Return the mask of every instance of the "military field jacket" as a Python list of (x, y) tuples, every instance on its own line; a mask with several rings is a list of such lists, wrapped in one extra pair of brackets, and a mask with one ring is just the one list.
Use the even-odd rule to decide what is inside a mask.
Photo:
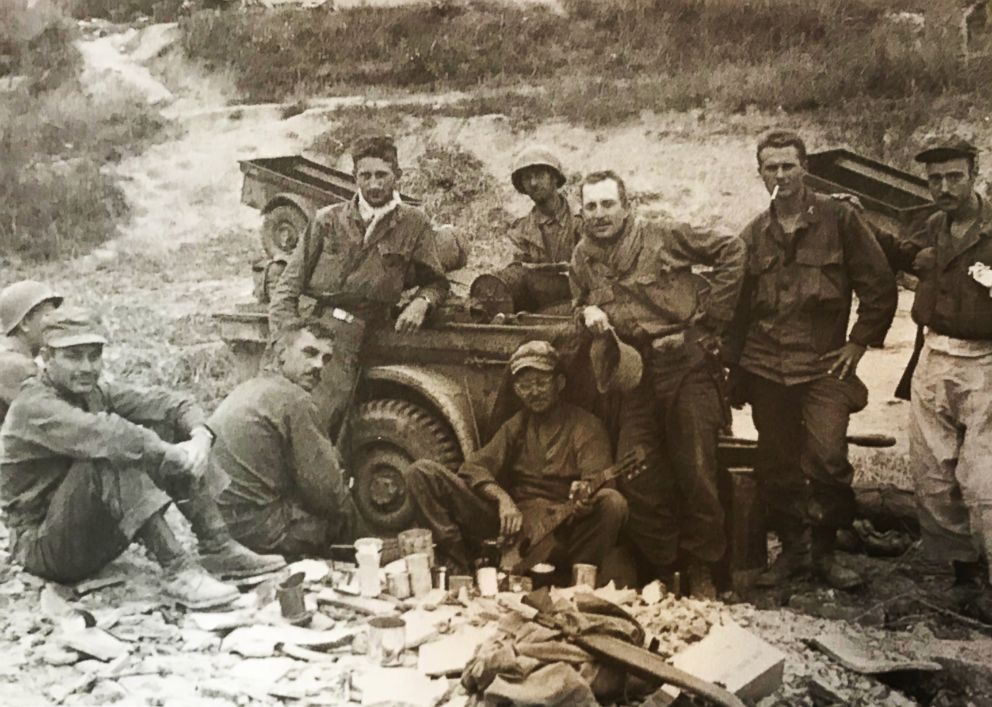
[(309, 393), (283, 376), (272, 373), (253, 378), (237, 386), (225, 399), (209, 419), (209, 426), (216, 436), (210, 463), (226, 474), (231, 482), (218, 499), (221, 505), (232, 507), (262, 507), (281, 500), (291, 500), (317, 513), (334, 514), (347, 503), (349, 492), (343, 477), (343, 463), (337, 450), (321, 427), (319, 414)]
[(161, 464), (168, 445), (151, 427), (172, 432), (177, 438), (186, 439), (194, 428), (205, 423), (205, 417), (200, 407), (187, 398), (162, 389), (146, 389), (105, 382), (85, 397), (73, 396), (58, 389), (43, 375), (25, 381), (0, 430), (2, 453), (0, 460), (0, 497), (9, 522), (13, 527), (40, 523), (56, 490), (75, 460), (103, 461), (118, 465)]
[(459, 469), (459, 474), (474, 490), (488, 483), (497, 483), (517, 502), (539, 499), (551, 501), (566, 501), (572, 481), (590, 477), (608, 468), (612, 462), (611, 447), (605, 427), (597, 417), (577, 406), (561, 403), (557, 412), (556, 431), (549, 443), (540, 439), (531, 415), (525, 410), (519, 412), (502, 425), (489, 443), (468, 456)]
[(367, 321), (381, 320), (388, 316), (390, 308), (397, 304), (404, 289), (420, 285), (419, 293), (436, 306), (447, 293), (448, 286), (433, 229), (427, 217), (420, 210), (402, 203), (377, 224), (367, 241), (356, 198), (349, 202), (334, 205), (318, 211), (288, 260), (287, 265), (271, 294), (270, 321), (277, 331), (299, 316), (299, 301), (301, 294), (314, 298), (326, 306), (340, 307)]
[(553, 216), (548, 216), (539, 211), (536, 206), (525, 216), (515, 221), (511, 229), (509, 236), (513, 249), (512, 261), (524, 263), (547, 263), (570, 262), (573, 250), (581, 237), (582, 219), (574, 213), (567, 199), (558, 193), (558, 206)]
[(980, 219), (957, 241), (951, 237), (949, 216), (944, 212), (937, 212), (928, 219), (923, 229), (911, 235), (906, 246), (906, 259), (910, 264), (918, 252), (925, 248), (934, 248), (936, 252), (936, 268), (915, 273), (919, 278), (912, 310), (913, 320), (940, 334), (956, 338), (975, 340), (992, 340), (992, 298), (987, 287), (982, 286), (967, 272), (976, 262), (992, 267), (992, 207), (986, 199), (981, 199)]
[[(604, 311), (621, 337), (633, 342), (646, 343), (654, 338), (685, 330), (698, 322), (711, 333), (720, 335), (732, 316), (743, 277), (745, 252), (743, 243), (735, 236), (693, 228), (689, 225), (666, 220), (646, 220), (630, 217), (616, 242), (606, 247), (586, 235), (575, 249), (569, 275), (577, 317), (585, 306), (596, 305)], [(712, 266), (712, 272), (708, 280), (693, 272), (693, 266)]]
[[(748, 246), (747, 275), (731, 338), (742, 368), (772, 380), (789, 385), (810, 381), (826, 375), (834, 360), (823, 355), (841, 348), (847, 340), (865, 346), (881, 346), (895, 313), (898, 298), (895, 278), (873, 233), (851, 205), (806, 190), (800, 226), (790, 239), (769, 210), (761, 214), (746, 227), (740, 236)], [(853, 293), (858, 295), (857, 319), (847, 334)]]
[(17, 338), (6, 336), (0, 343), (0, 423), (4, 418), (11, 403), (18, 393), (23, 382), (28, 378), (37, 374), (38, 368), (28, 347)]

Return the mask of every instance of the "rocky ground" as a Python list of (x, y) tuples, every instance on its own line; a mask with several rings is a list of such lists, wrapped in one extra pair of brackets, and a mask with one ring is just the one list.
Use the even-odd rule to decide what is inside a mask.
[[(95, 33), (82, 45), (90, 70), (86, 82), (96, 94), (126, 84), (144, 92), (171, 121), (165, 138), (142, 154), (111, 167), (123, 176), (135, 216), (116, 240), (77, 261), (27, 268), (12, 263), (11, 272), (52, 280), (71, 298), (101, 309), (111, 326), (115, 345), (108, 350), (111, 373), (143, 382), (162, 382), (192, 391), (208, 403), (231, 386), (231, 364), (208, 314), (252, 297), (248, 264), (255, 253), (258, 214), (239, 203), (239, 159), (299, 152), (335, 121), (334, 107), (359, 103), (361, 98), (310, 100), (308, 109), (288, 117), (281, 106), (231, 106), (234, 95), (222, 77), (207, 74), (168, 49), (174, 30), (160, 25), (143, 31)], [(333, 638), (281, 634), (279, 640), (243, 643), (231, 639), (238, 621), (285, 628), (272, 601), (272, 584), (246, 590), (238, 616), (216, 627), (169, 604), (156, 591), (156, 567), (134, 549), (100, 575), (121, 581), (97, 589), (55, 587), (24, 574), (0, 555), (0, 705), (85, 704), (344, 704), (349, 697), (360, 702), (364, 673), (379, 681), (358, 645), (341, 636), (364, 625), (364, 614), (322, 605), (314, 629), (339, 632)], [(817, 704), (830, 704), (831, 689), (838, 704), (991, 704), (992, 645), (985, 630), (955, 610), (945, 589), (951, 578), (917, 561), (911, 554), (893, 561), (852, 557), (872, 576), (868, 589), (853, 595), (828, 594), (804, 582), (762, 595), (726, 598), (730, 604), (627, 595), (623, 602), (672, 653), (704, 636), (713, 624), (734, 620), (785, 653), (785, 683), (763, 706), (813, 704), (812, 679), (822, 683)], [(502, 186), (497, 199), (511, 212), (521, 213), (527, 205), (507, 184), (511, 155), (522, 141), (537, 140), (558, 146), (570, 171), (614, 167), (625, 174), (646, 209), (664, 209), (692, 222), (736, 229), (764, 205), (765, 195), (754, 172), (753, 135), (776, 122), (774, 116), (744, 115), (729, 117), (694, 114), (651, 115), (603, 132), (553, 122), (517, 133), (501, 115), (435, 119), (404, 132), (400, 153), (411, 163), (430, 141), (455, 143), (475, 154)], [(905, 405), (890, 398), (913, 340), (906, 293), (886, 350), (869, 352), (861, 368), (874, 402), (852, 422), (856, 431), (894, 433), (901, 445), (895, 457), (860, 456), (858, 474), (905, 483), (894, 471), (904, 444)], [(928, 676), (899, 670), (883, 680), (855, 672), (810, 646), (810, 641), (836, 631), (853, 631), (859, 640), (895, 640), (883, 650), (939, 662), (941, 670)], [(463, 700), (455, 680), (423, 688), (447, 694), (453, 705)], [(497, 250), (490, 243), (472, 263), (477, 272)], [(452, 100), (451, 95), (402, 98), (422, 104)], [(463, 604), (456, 607), (462, 618), (481, 615)], [(806, 126), (815, 148), (821, 137), (814, 126)], [(325, 587), (326, 579), (309, 585), (313, 596)], [(746, 415), (740, 416), (737, 433), (748, 431)], [(308, 649), (292, 641), (319, 641)], [(112, 635), (108, 640), (87, 622)]]

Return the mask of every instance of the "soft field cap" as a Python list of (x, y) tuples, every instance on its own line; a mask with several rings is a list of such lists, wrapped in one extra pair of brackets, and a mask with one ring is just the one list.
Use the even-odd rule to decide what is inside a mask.
[(520, 346), (512, 355), (509, 362), (511, 374), (516, 375), (519, 371), (529, 368), (551, 372), (557, 370), (559, 363), (559, 357), (557, 352), (551, 344), (545, 341), (530, 341)]
[(108, 344), (107, 333), (96, 315), (88, 310), (76, 307), (61, 307), (54, 312), (50, 318), (44, 334), (45, 344), (52, 348), (63, 348), (87, 344)]

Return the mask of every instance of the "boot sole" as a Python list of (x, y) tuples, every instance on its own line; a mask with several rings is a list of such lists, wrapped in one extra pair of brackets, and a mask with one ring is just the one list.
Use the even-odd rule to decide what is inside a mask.
[(219, 572), (204, 566), (207, 571), (214, 576), (223, 580), (229, 580), (244, 579), (272, 573), (276, 572), (288, 566), (288, 562), (283, 561), (279, 562), (272, 562), (269, 566), (265, 566), (248, 569), (238, 570), (231, 570)]
[(224, 607), (236, 601), (241, 596), (239, 592), (228, 598), (219, 598), (211, 600), (205, 600), (197, 602), (192, 602), (174, 594), (166, 592), (165, 596), (176, 603), (180, 604), (188, 609), (196, 611)]

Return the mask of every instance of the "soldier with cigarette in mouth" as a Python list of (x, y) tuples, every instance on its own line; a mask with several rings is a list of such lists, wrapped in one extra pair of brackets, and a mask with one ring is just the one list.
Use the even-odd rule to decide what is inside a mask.
[[(817, 194), (805, 186), (806, 146), (799, 134), (777, 130), (764, 136), (757, 145), (758, 171), (771, 197), (771, 205), (748, 225), (741, 235), (749, 250), (744, 287), (731, 331), (737, 402), (749, 402), (759, 436), (756, 469), (771, 523), (783, 545), (782, 555), (759, 577), (759, 584), (772, 587), (810, 567), (807, 552), (812, 551), (812, 567), (818, 577), (836, 588), (850, 589), (862, 583), (860, 575), (837, 562), (833, 551), (836, 531), (853, 520), (852, 466), (848, 463), (846, 434), (850, 415), (866, 407), (868, 391), (857, 375), (857, 366), (867, 347), (881, 345), (896, 310), (897, 292), (894, 276), (874, 235), (855, 207), (843, 200)], [(859, 298), (856, 322), (847, 333), (853, 293)]]

